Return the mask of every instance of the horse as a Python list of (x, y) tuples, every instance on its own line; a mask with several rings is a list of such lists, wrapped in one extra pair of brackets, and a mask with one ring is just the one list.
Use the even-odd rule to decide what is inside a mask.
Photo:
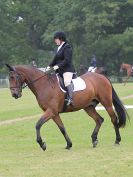
[[(105, 67), (96, 67), (95, 72), (95, 73), (102, 74), (106, 76), (107, 74), (107, 68)], [(80, 65), (79, 71), (80, 69), (80, 75), (84, 74), (84, 73), (88, 72), (88, 67), (84, 65)]]
[(120, 73), (122, 73), (124, 69), (125, 71), (126, 69), (127, 74), (127, 78), (125, 79), (124, 84), (125, 85), (130, 76), (133, 76), (132, 68), (133, 66), (129, 64), (123, 63), (120, 65)]
[[(33, 93), (35, 96), (39, 105), (44, 112), (40, 119), (36, 122), (36, 133), (37, 141), (42, 149), (46, 151), (46, 143), (42, 139), (40, 131), (42, 125), (51, 119), (56, 123), (59, 129), (63, 135), (65, 139), (67, 144), (66, 149), (70, 149), (72, 146), (72, 142), (68, 135), (64, 125), (59, 115), (64, 112), (70, 112), (77, 111), (83, 109), (89, 116), (93, 118), (96, 124), (91, 136), (92, 142), (93, 147), (96, 147), (98, 143), (98, 138), (97, 138), (99, 130), (104, 120), (104, 118), (100, 116), (96, 109), (97, 104), (100, 103), (104, 106), (109, 115), (114, 126), (116, 135), (115, 144), (119, 144), (121, 140), (119, 129), (120, 127), (124, 127), (126, 125), (127, 115), (126, 111), (109, 80), (105, 76), (95, 73), (88, 72), (80, 77), (85, 81), (86, 85), (85, 89), (81, 91), (74, 92), (73, 97), (74, 105), (68, 105), (64, 111), (64, 105), (65, 95), (60, 88), (56, 74), (52, 74), (45, 72), (45, 73), (34, 67), (23, 65), (9, 66), (11, 65), (5, 64), (8, 68), (9, 72), (9, 84), (12, 97), (16, 99), (20, 98), (22, 95), (23, 84), (25, 83)], [(113, 109), (113, 104), (115, 108), (115, 112)]]

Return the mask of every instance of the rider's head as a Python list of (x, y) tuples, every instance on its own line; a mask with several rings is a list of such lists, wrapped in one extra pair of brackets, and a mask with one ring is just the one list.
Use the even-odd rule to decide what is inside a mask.
[(54, 35), (54, 40), (57, 45), (61, 45), (62, 42), (66, 42), (66, 36), (64, 32), (60, 31), (58, 33), (57, 31)]

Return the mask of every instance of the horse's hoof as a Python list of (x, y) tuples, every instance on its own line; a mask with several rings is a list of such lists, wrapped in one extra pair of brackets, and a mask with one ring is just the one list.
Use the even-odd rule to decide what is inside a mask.
[(93, 147), (94, 149), (97, 145), (98, 144), (98, 140), (95, 140), (93, 143)]
[(114, 145), (115, 146), (119, 146), (121, 144), (119, 142), (115, 142)]
[(42, 150), (45, 151), (46, 149), (46, 143), (43, 142), (41, 146)]
[(65, 149), (66, 149), (70, 150), (72, 146), (72, 142), (71, 144), (67, 145)]
[(72, 148), (70, 146), (66, 146), (65, 149), (70, 150)]

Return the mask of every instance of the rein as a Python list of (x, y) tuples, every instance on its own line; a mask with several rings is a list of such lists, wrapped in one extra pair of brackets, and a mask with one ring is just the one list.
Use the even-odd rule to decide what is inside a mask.
[(22, 89), (26, 88), (27, 86), (31, 85), (42, 78), (46, 76), (49, 76), (49, 80), (50, 78), (49, 74), (51, 74), (53, 70), (54, 69), (51, 70), (47, 72), (43, 75), (36, 79), (32, 81), (27, 84), (26, 83), (23, 87), (22, 85)]
[(23, 89), (27, 87), (27, 86), (31, 85), (36, 82), (42, 78), (46, 76), (48, 76), (48, 81), (49, 81), (51, 86), (52, 86), (53, 89), (54, 87), (52, 83), (54, 83), (54, 80), (51, 76), (51, 75), (53, 72), (54, 71), (52, 67), (49, 71), (46, 71), (43, 75), (28, 83), (25, 83), (25, 81), (23, 85), (21, 85), (22, 81), (22, 75), (16, 71), (15, 67), (13, 71), (10, 72), (15, 72), (16, 74), (17, 85), (14, 87), (10, 87), (10, 89), (15, 89), (15, 88), (19, 89), (20, 93), (22, 90)]
[(44, 75), (32, 81), (27, 84), (26, 83), (23, 87), (22, 85), (22, 89), (26, 88), (28, 85), (31, 85), (35, 82), (39, 80), (45, 76), (47, 76), (47, 74), (44, 74)]

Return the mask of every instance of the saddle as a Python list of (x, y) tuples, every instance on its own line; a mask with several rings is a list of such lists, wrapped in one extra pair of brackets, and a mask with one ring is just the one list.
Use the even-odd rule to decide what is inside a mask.
[[(86, 87), (85, 81), (80, 77), (76, 77), (78, 76), (74, 73), (73, 75), (72, 82), (71, 82), (73, 86), (73, 92), (80, 91), (80, 90), (84, 90)], [(63, 78), (58, 74), (56, 74), (60, 89), (65, 93), (67, 92), (66, 89)]]

